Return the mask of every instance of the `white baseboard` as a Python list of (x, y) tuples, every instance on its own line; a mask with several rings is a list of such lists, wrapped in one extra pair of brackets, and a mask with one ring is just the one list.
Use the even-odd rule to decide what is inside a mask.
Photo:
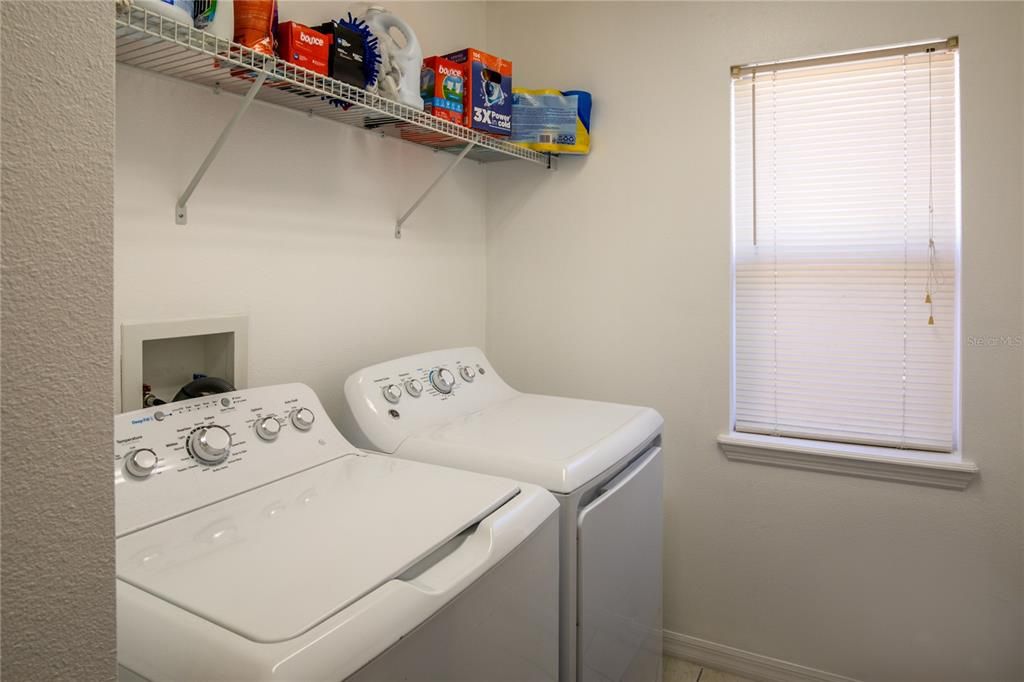
[(858, 682), (852, 678), (815, 669), (691, 636), (664, 630), (664, 654), (714, 669), (749, 678), (758, 682)]

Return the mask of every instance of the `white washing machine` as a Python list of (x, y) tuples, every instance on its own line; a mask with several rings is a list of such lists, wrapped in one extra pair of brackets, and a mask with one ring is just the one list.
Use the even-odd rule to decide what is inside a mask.
[(662, 640), (662, 500), (661, 415), (649, 408), (520, 393), (501, 380), (479, 348), (462, 348), (417, 355), (365, 368), (348, 378), (344, 387), (352, 422), (350, 436), (357, 444), (405, 459), (438, 464), (536, 483), (553, 492), (560, 502), (560, 680), (577, 680), (634, 680), (646, 682), (660, 679)]
[(553, 680), (557, 678), (558, 504), (548, 492), (535, 485), (356, 451), (331, 424), (314, 392), (303, 384), (289, 384), (203, 397), (119, 415), (115, 419), (115, 458), (118, 648), (119, 675), (122, 680)]

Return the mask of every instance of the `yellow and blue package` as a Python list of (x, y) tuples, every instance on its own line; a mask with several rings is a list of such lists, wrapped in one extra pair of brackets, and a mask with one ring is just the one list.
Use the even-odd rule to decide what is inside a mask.
[(590, 150), (590, 123), (592, 102), (590, 92), (576, 90), (562, 91), (551, 89), (533, 90), (513, 87), (512, 106), (512, 141), (537, 151), (561, 154), (588, 154)]

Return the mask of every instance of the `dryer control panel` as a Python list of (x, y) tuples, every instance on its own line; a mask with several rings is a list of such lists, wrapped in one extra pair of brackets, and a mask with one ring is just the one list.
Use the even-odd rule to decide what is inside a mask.
[(114, 463), (116, 532), (118, 536), (218, 501), (355, 451), (331, 423), (313, 390), (302, 384), (289, 384), (236, 391), (167, 404), (115, 416)]
[(437, 351), (406, 357), (365, 368), (350, 376), (345, 382), (345, 394), (359, 432), (351, 434), (360, 443), (392, 454), (406, 437), (463, 415), (469, 415), (491, 405), (520, 395), (498, 376), (480, 349), (470, 347)]

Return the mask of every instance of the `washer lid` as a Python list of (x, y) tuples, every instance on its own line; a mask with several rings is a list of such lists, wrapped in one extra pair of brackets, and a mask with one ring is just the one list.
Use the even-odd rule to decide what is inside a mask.
[(396, 451), (396, 456), (512, 478), (540, 485), (554, 492), (569, 493), (596, 477), (654, 436), (662, 428), (663, 418), (652, 408), (530, 394), (521, 395), (430, 429), (407, 439)]
[(396, 576), (505, 503), (520, 491), (513, 481), (375, 455), (347, 455), (264, 486), (117, 539), (117, 576), (122, 580), (249, 639), (259, 642), (279, 642), (298, 636)]

